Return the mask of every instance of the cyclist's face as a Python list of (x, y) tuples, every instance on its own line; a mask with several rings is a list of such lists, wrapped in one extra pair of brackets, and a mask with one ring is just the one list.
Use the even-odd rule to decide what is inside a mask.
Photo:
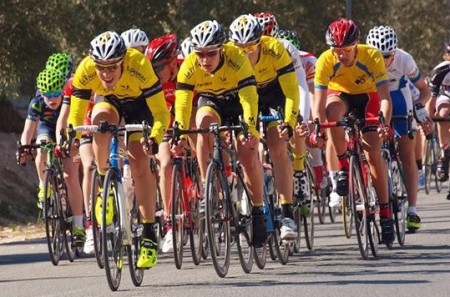
[(356, 53), (357, 49), (356, 44), (347, 47), (341, 48), (333, 48), (332, 51), (334, 56), (339, 60), (340, 64), (346, 67), (348, 67), (352, 66), (356, 58)]
[[(61, 91), (55, 93), (45, 93), (41, 92), (41, 95), (44, 99), (44, 101), (49, 108), (53, 110), (55, 110), (59, 108), (62, 102), (62, 99), (63, 95)], [(57, 96), (53, 96), (56, 94), (57, 94)]]
[(176, 77), (178, 70), (177, 59), (175, 58), (170, 61), (161, 63), (156, 63), (152, 66), (159, 79), (161, 83), (163, 83), (176, 79)]
[(210, 73), (215, 71), (219, 65), (220, 61), (222, 47), (220, 46), (219, 48), (209, 49), (195, 49), (194, 51), (196, 55), (197, 60), (203, 70)]
[(95, 63), (96, 74), (97, 74), (101, 81), (104, 88), (109, 90), (114, 88), (116, 84), (120, 78), (122, 71), (122, 61), (118, 61), (120, 62), (105, 64), (99, 63)]

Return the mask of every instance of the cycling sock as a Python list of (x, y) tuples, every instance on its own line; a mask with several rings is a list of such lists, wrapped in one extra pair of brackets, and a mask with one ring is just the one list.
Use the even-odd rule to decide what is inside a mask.
[(337, 186), (336, 179), (336, 175), (337, 171), (331, 170), (330, 173), (330, 177), (332, 185), (332, 189), (335, 190)]
[(338, 160), (338, 163), (339, 169), (345, 168), (347, 171), (349, 168), (349, 163), (347, 158), (347, 154), (345, 153), (341, 155), (339, 155), (337, 156)]
[(295, 153), (293, 153), (293, 167), (294, 171), (300, 171), (304, 170), (304, 160), (305, 155), (299, 155)]
[(386, 217), (391, 218), (391, 212), (389, 203), (381, 204), (380, 202), (380, 217)]
[(157, 242), (156, 233), (155, 235), (153, 224), (155, 223), (143, 223), (143, 229), (142, 238), (150, 239), (151, 240), (156, 243)]
[(289, 218), (293, 219), (292, 208), (292, 204), (282, 204), (282, 213), (285, 218)]
[(83, 216), (81, 215), (76, 215), (78, 216), (73, 216), (73, 225), (76, 227), (83, 227)]
[(416, 206), (408, 206), (407, 212), (408, 214), (411, 213), (416, 213)]
[(44, 187), (45, 182), (40, 180), (39, 183), (39, 187)]
[(422, 165), (423, 167), (422, 160), (423, 159), (419, 159), (415, 161), (417, 162), (416, 163), (418, 170), (422, 170)]

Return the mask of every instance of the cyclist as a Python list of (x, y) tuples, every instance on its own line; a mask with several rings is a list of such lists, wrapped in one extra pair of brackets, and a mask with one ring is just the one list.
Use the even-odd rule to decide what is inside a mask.
[(125, 31), (120, 35), (123, 39), (127, 48), (133, 48), (143, 53), (149, 43), (149, 40), (146, 33), (143, 31), (139, 29), (130, 29), (126, 31)]
[[(450, 112), (450, 42), (447, 42), (445, 52), (443, 56), (444, 61), (438, 64), (431, 72), (429, 84), (432, 96), (431, 99), (431, 107), (435, 112), (435, 116), (438, 117), (445, 118), (449, 116)], [(448, 172), (449, 168), (450, 154), (449, 144), (450, 136), (449, 130), (450, 126), (449, 122), (443, 121), (445, 122), (438, 122), (437, 125), (438, 136), (441, 149), (441, 157), (438, 163), (437, 169), (437, 173), (440, 181), (447, 181), (449, 176)], [(450, 192), (446, 199), (450, 200)]]
[[(56, 133), (56, 122), (60, 112), (62, 99), (62, 89), (64, 85), (64, 78), (60, 71), (45, 69), (38, 74), (36, 81), (39, 94), (34, 97), (30, 102), (27, 115), (25, 122), (23, 131), (19, 142), (23, 145), (31, 144), (32, 139), (35, 134), (37, 129), (36, 143), (56, 141), (55, 137)], [(44, 189), (45, 179), (46, 178), (44, 169), (46, 161), (46, 153), (38, 148), (35, 161), (39, 181), (38, 202), (37, 206), (42, 210), (45, 197)], [(18, 160), (21, 165), (26, 165), (26, 153), (18, 150)]]
[[(303, 68), (299, 52), (291, 42), (286, 39), (279, 38), (279, 26), (275, 16), (270, 13), (264, 12), (256, 13), (254, 15), (262, 26), (263, 30), (263, 34), (277, 38), (285, 47), (291, 57), (297, 78), (300, 95), (300, 101), (299, 110), (305, 122), (308, 122), (310, 111), (310, 105), (309, 94), (307, 85), (305, 72)], [(305, 137), (300, 137), (296, 133), (290, 142), (292, 149), (294, 175), (293, 173), (294, 187), (294, 196), (297, 201), (306, 201), (309, 206), (309, 184), (304, 166), (304, 159), (306, 156), (306, 148)]]
[(281, 231), (281, 239), (295, 239), (298, 235), (296, 224), (293, 220), (292, 205), (293, 184), (291, 179), (293, 172), (287, 152), (288, 146), (287, 142), (293, 135), (293, 131), (297, 121), (299, 101), (299, 93), (297, 77), (289, 55), (283, 45), (275, 38), (268, 36), (262, 36), (262, 27), (254, 16), (249, 14), (240, 16), (233, 21), (229, 29), (229, 38), (232, 43), (243, 50), (248, 56), (253, 67), (257, 84), (259, 112), (263, 115), (270, 115), (270, 108), (277, 110), (280, 106), (284, 111), (285, 118), (282, 125), (272, 122), (267, 124), (267, 144), (271, 157), (275, 179), (275, 186), (280, 197), (283, 215)]
[[(161, 82), (166, 101), (166, 105), (172, 116), (174, 115), (175, 91), (178, 71), (183, 59), (179, 59), (179, 55), (177, 37), (174, 33), (153, 39), (146, 49), (146, 54), (152, 63), (153, 67)], [(170, 201), (172, 168), (170, 146), (167, 140), (171, 137), (167, 135), (159, 146), (159, 151), (157, 157), (160, 163), (160, 187), (163, 200), (164, 215), (164, 219), (166, 223), (170, 222)], [(161, 248), (162, 252), (167, 253), (173, 251), (172, 232), (171, 226), (167, 224), (164, 237), (164, 241)], [(195, 139), (190, 137), (191, 143), (191, 147), (195, 148)], [(196, 107), (193, 110), (194, 119)], [(191, 123), (191, 126), (195, 126), (195, 123)]]
[[(151, 173), (147, 155), (155, 154), (168, 125), (169, 117), (160, 83), (148, 59), (138, 51), (131, 48), (127, 49), (122, 38), (115, 31), (107, 31), (92, 39), (89, 55), (82, 60), (75, 73), (73, 83), (73, 93), (71, 97), (71, 108), (68, 122), (75, 126), (82, 125), (92, 92), (97, 94), (92, 113), (92, 124), (98, 124), (102, 121), (106, 121), (111, 124), (118, 124), (123, 116), (125, 123), (140, 123), (146, 120), (152, 127), (149, 144), (151, 151), (146, 151), (142, 145), (141, 134), (137, 132), (129, 134), (128, 139), (129, 161), (135, 184), (135, 191), (141, 214), (141, 219), (144, 228), (141, 240), (140, 255), (137, 264), (138, 268), (151, 268), (156, 264), (157, 254), (157, 241), (153, 225), (155, 221), (156, 193), (155, 179)], [(96, 133), (93, 137), (93, 147), (99, 175), (102, 181), (108, 166), (108, 158), (111, 135), (107, 134)], [(108, 215), (106, 221), (113, 219)], [(99, 208), (101, 202), (97, 199)], [(108, 214), (113, 214), (109, 209)]]
[[(280, 38), (285, 39), (291, 42), (294, 47), (298, 50), (303, 68), (305, 72), (307, 85), (309, 92), (309, 98), (311, 102), (313, 101), (314, 91), (314, 86), (315, 66), (318, 59), (311, 53), (301, 50), (300, 45), (300, 41), (297, 35), (294, 31), (288, 30), (281, 30), (280, 28), (279, 33)], [(322, 149), (313, 147), (307, 147), (308, 150), (311, 156), (310, 164), (314, 170), (315, 176), (315, 186), (317, 189), (326, 187), (326, 181), (324, 178), (324, 172), (326, 169), (324, 166), (322, 156)], [(337, 194), (333, 191), (330, 195)], [(307, 117), (306, 121), (309, 119)]]
[[(392, 116), (407, 116), (410, 110), (413, 110), (415, 119), (421, 126), (425, 134), (431, 133), (432, 124), (425, 109), (425, 106), (430, 97), (430, 92), (412, 56), (408, 53), (398, 47), (397, 35), (391, 27), (387, 26), (376, 26), (370, 30), (366, 40), (367, 44), (376, 47), (383, 55), (388, 72), (390, 93), (393, 107), (392, 112)], [(411, 148), (415, 146), (415, 139), (408, 138), (408, 124), (406, 119), (402, 121), (394, 121), (392, 124), (395, 134), (399, 136), (399, 156), (403, 166), (404, 181), (408, 198), (407, 223), (408, 230), (416, 230), (421, 227), (420, 218), (417, 214), (416, 210), (418, 186), (418, 171), (415, 158), (415, 154), (411, 154)], [(408, 81), (414, 84), (420, 92), (418, 100), (414, 102), (408, 85)], [(413, 128), (415, 131), (415, 124)]]
[(189, 54), (192, 50), (192, 46), (191, 39), (192, 38), (188, 37), (184, 39), (180, 45), (180, 49), (178, 58), (181, 59), (185, 59)]
[[(176, 104), (175, 109), (175, 120), (180, 123), (181, 130), (188, 128), (194, 94), (193, 91), (197, 91), (199, 96), (196, 124), (198, 128), (208, 128), (211, 123), (219, 123), (231, 120), (231, 124), (238, 124), (238, 115), (243, 115), (244, 120), (248, 125), (249, 134), (247, 140), (243, 135), (239, 135), (237, 146), (238, 156), (243, 168), (246, 181), (252, 194), (253, 202), (252, 216), (253, 220), (253, 244), (260, 247), (266, 240), (266, 230), (262, 208), (263, 204), (263, 177), (262, 166), (258, 159), (257, 152), (259, 134), (256, 129), (256, 121), (258, 113), (258, 97), (254, 73), (248, 57), (240, 50), (232, 45), (224, 44), (226, 38), (223, 26), (214, 20), (208, 20), (197, 25), (190, 32), (193, 50), (184, 61), (177, 76)], [(205, 134), (199, 134), (197, 141), (197, 154), (202, 181), (204, 186), (208, 159), (211, 153), (213, 140), (211, 135)], [(186, 142), (184, 137), (181, 143)]]
[[(376, 49), (370, 46), (358, 44), (360, 35), (358, 27), (352, 20), (342, 18), (329, 25), (326, 34), (326, 42), (331, 48), (321, 54), (316, 64), (315, 89), (313, 116), (321, 121), (340, 121), (344, 115), (351, 111), (356, 110), (356, 116), (361, 118), (378, 116), (380, 109), (385, 116), (386, 121), (390, 122), (392, 105), (389, 90), (387, 73), (382, 54)], [(387, 139), (388, 133), (388, 128), (377, 128), (377, 126), (365, 126), (363, 132), (364, 151), (368, 161), (372, 176), (373, 183), (378, 196), (380, 208), (380, 223), (382, 230), (382, 241), (388, 245), (394, 241), (394, 231), (392, 215), (389, 207), (388, 188), (385, 163), (381, 157), (381, 141), (380, 136)], [(330, 129), (330, 139), (333, 143), (338, 159), (339, 170), (337, 174), (337, 193), (341, 196), (348, 195), (348, 161), (346, 157), (344, 130), (340, 128)], [(318, 136), (312, 138), (315, 143), (320, 143)]]

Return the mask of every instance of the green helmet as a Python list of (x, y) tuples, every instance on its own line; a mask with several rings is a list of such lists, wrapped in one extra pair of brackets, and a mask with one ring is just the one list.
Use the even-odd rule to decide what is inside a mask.
[(73, 69), (73, 64), (71, 56), (65, 53), (53, 53), (48, 59), (46, 63), (46, 68), (49, 69), (56, 70), (60, 71), (67, 81), (69, 79), (72, 73)]
[(37, 82), (37, 87), (41, 92), (45, 93), (49, 92), (54, 93), (60, 91), (62, 91), (62, 89), (65, 83), (65, 80), (63, 76), (59, 71), (46, 68), (38, 74), (36, 82)]
[(279, 30), (279, 37), (286, 40), (290, 41), (299, 51), (300, 49), (300, 43), (299, 39), (297, 35), (294, 31), (286, 30)]

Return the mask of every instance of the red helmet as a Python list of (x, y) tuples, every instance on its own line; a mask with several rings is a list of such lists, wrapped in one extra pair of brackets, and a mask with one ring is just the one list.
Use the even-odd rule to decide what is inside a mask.
[(146, 49), (145, 53), (152, 63), (159, 62), (167, 61), (177, 56), (178, 54), (178, 45), (177, 38), (176, 34), (169, 34), (171, 35), (166, 35), (153, 39), (149, 44)]
[(329, 46), (334, 47), (345, 47), (353, 44), (359, 40), (360, 32), (356, 25), (353, 21), (348, 19), (343, 18), (336, 21), (329, 25), (328, 29), (326, 33), (326, 42)]
[(271, 36), (274, 37), (278, 37), (279, 30), (279, 26), (275, 16), (270, 13), (266, 12), (262, 12), (258, 13), (255, 13), (254, 15), (260, 24), (263, 30), (263, 35)]

